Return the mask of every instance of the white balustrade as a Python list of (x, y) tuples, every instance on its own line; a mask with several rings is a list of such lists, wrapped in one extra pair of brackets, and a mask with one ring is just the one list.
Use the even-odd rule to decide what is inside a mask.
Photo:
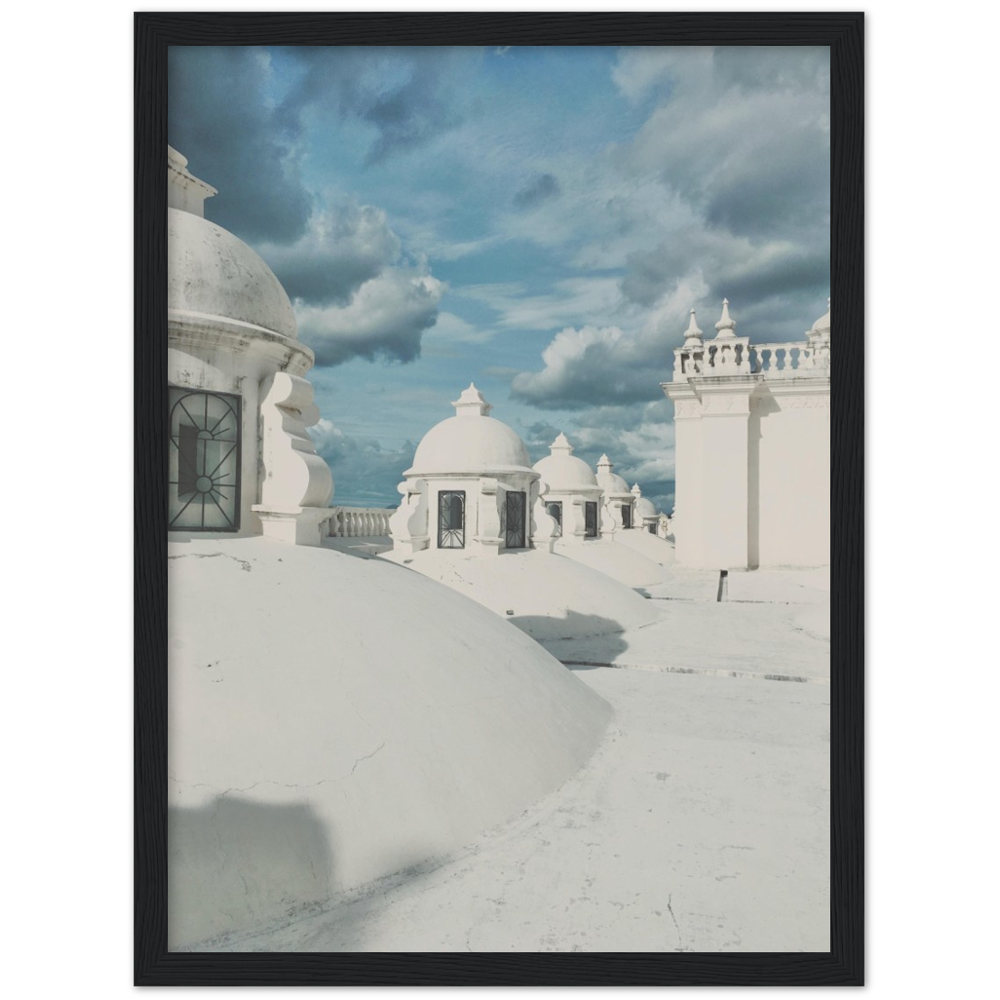
[(769, 380), (812, 376), (825, 374), (829, 368), (830, 350), (829, 343), (821, 342), (813, 345), (803, 342), (756, 344), (750, 347), (754, 373), (763, 374)]
[(335, 507), (331, 509), (331, 516), (328, 522), (328, 535), (332, 537), (355, 538), (382, 537), (390, 535), (389, 520), (395, 511), (391, 509), (369, 508)]
[(830, 363), (830, 346), (829, 341), (751, 344), (747, 338), (734, 338), (723, 342), (709, 341), (702, 345), (675, 349), (674, 382), (685, 381), (690, 378), (759, 374), (770, 380), (827, 375)]
[(719, 341), (713, 340), (700, 345), (675, 349), (674, 381), (683, 381), (692, 377), (709, 377), (751, 374), (749, 339), (734, 337)]

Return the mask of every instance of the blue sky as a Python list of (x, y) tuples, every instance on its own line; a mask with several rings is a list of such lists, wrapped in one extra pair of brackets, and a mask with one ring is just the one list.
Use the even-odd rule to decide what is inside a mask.
[(169, 142), (188, 157), (191, 171), (219, 189), (205, 214), (247, 241), (271, 265), (294, 301), (302, 339), (316, 351), (317, 365), (310, 375), (323, 419), (313, 434), (334, 472), (337, 503), (380, 506), (396, 504), (396, 487), (422, 434), (453, 412), (449, 404), (473, 380), (495, 407), (493, 415), (519, 430), (536, 461), (561, 430), (589, 462), (606, 450), (620, 473), (669, 511), (673, 492), (673, 414), (658, 384), (667, 379), (692, 306), (709, 334), (727, 295), (740, 334), (768, 341), (798, 338), (824, 310), (829, 288), (829, 63), (825, 48), (197, 48), (170, 49)]

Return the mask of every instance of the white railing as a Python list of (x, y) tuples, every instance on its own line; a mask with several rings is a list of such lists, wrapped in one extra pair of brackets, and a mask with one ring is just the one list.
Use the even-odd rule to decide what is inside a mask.
[(683, 381), (692, 377), (712, 377), (751, 374), (749, 338), (732, 338), (720, 341), (711, 341), (695, 347), (682, 347), (675, 350), (674, 381)]
[(712, 377), (759, 374), (768, 379), (804, 377), (827, 374), (830, 362), (830, 347), (828, 342), (818, 342), (811, 345), (805, 342), (776, 343), (751, 345), (748, 338), (734, 338), (726, 341), (710, 341), (702, 345), (675, 349), (674, 381), (684, 381), (693, 377)]
[(825, 373), (829, 368), (830, 348), (828, 343), (819, 343), (811, 346), (801, 342), (774, 344), (755, 344), (750, 347), (754, 373), (763, 374), (767, 380), (800, 377), (806, 377)]
[(327, 534), (332, 537), (356, 538), (389, 536), (389, 519), (395, 511), (389, 509), (369, 508), (335, 507), (331, 509), (332, 513), (327, 523)]

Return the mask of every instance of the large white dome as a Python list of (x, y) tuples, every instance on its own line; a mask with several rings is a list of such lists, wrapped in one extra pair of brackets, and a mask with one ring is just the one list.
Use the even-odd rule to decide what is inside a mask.
[(289, 912), (460, 849), (483, 831), (511, 819), (573, 775), (600, 743), (611, 712), (608, 705), (552, 656), (503, 618), (441, 585), (380, 559), (361, 559), (329, 549), (287, 545), (262, 538), (170, 544), (169, 742), (168, 908), (170, 948), (192, 947), (209, 938), (285, 918)]
[(598, 484), (594, 472), (586, 462), (572, 455), (572, 446), (562, 432), (550, 446), (551, 454), (535, 464), (534, 469), (539, 473), (551, 492), (575, 492), (581, 490), (594, 490)]
[(297, 325), (290, 301), (279, 281), (258, 254), (227, 230), (195, 214), (175, 208), (168, 208), (168, 309), (173, 317), (234, 322), (292, 339), (297, 339)]
[(458, 475), (464, 474), (485, 475), (514, 472), (532, 472), (526, 447), (520, 437), (511, 427), (487, 415), (491, 408), (473, 384), (454, 403), (456, 415), (441, 422), (429, 430), (417, 447), (412, 466), (403, 475), (411, 476)]

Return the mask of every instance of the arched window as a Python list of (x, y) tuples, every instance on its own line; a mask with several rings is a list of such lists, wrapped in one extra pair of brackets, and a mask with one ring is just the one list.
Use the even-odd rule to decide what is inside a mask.
[(546, 502), (546, 512), (556, 521), (556, 528), (554, 534), (557, 538), (562, 536), (562, 502), (556, 501)]
[(443, 491), (439, 493), (438, 503), (439, 507), (438, 524), (438, 547), (463, 549), (465, 538), (465, 491)]
[(169, 390), (170, 418), (168, 485), (168, 529), (194, 531), (236, 531), (239, 527), (239, 514), (241, 399), (237, 395), (184, 389), (171, 386)]
[(592, 538), (597, 536), (598, 513), (597, 502), (585, 502), (585, 537)]

